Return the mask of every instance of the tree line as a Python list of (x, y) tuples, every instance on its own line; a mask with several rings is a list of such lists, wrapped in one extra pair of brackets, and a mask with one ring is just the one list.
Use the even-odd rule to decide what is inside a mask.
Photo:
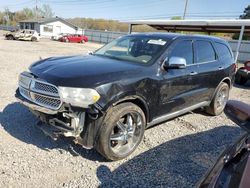
[(20, 21), (29, 19), (40, 18), (49, 18), (54, 16), (54, 13), (49, 5), (44, 4), (44, 5), (38, 8), (24, 8), (21, 10), (13, 12), (11, 11), (7, 8), (6, 7), (4, 11), (0, 11), (0, 25), (9, 25), (16, 26), (19, 22)]
[[(15, 26), (17, 25), (19, 21), (30, 19), (39, 18), (49, 18), (54, 16), (55, 15), (52, 9), (49, 5), (45, 4), (38, 8), (23, 8), (23, 9), (19, 11), (11, 12), (7, 7), (4, 11), (0, 11), (0, 25), (11, 25)], [(85, 29), (104, 30), (108, 31), (127, 32), (128, 30), (128, 24), (119, 22), (120, 21), (115, 20), (97, 19), (76, 17), (78, 18), (74, 18), (68, 19), (66, 20), (77, 26)], [(148, 32), (152, 32), (156, 30), (148, 26), (135, 26), (132, 31), (141, 32), (141, 31)], [(242, 15), (239, 16), (240, 19), (250, 19), (250, 5), (245, 8), (245, 9)], [(232, 37), (236, 39), (240, 35), (236, 34)], [(243, 39), (249, 39), (250, 37), (245, 35)], [(181, 17), (174, 17), (171, 19), (181, 19)]]

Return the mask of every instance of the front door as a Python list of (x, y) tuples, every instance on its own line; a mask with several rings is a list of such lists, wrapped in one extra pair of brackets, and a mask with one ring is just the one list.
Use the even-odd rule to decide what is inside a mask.
[(172, 57), (180, 57), (185, 59), (187, 64), (186, 68), (182, 69), (168, 69), (162, 73), (162, 79), (160, 82), (160, 92), (159, 107), (158, 116), (172, 113), (188, 107), (196, 103), (195, 98), (195, 91), (197, 88), (198, 79), (197, 81), (198, 72), (198, 68), (196, 64), (194, 64), (193, 40), (180, 40), (176, 41), (169, 53), (168, 58), (169, 59)]

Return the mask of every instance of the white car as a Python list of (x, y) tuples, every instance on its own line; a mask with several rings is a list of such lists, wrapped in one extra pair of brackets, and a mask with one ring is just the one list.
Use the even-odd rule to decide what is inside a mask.
[(57, 41), (62, 37), (65, 35), (68, 35), (64, 33), (60, 33), (51, 37), (51, 40), (56, 40)]
[(6, 34), (5, 37), (8, 40), (16, 40), (33, 41), (39, 41), (40, 39), (40, 35), (37, 31), (33, 30), (25, 29), (24, 30), (20, 30), (16, 32), (11, 32)]

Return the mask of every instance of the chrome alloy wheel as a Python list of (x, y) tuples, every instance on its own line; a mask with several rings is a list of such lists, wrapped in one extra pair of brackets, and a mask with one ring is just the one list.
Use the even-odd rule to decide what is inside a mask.
[(110, 139), (109, 146), (112, 152), (119, 155), (125, 155), (134, 149), (138, 144), (139, 141), (140, 143), (141, 134), (143, 134), (142, 119), (141, 115), (137, 112), (130, 112), (121, 117), (114, 126), (111, 132), (109, 139)]
[(228, 95), (228, 89), (226, 88), (222, 88), (220, 92), (219, 92), (217, 97), (216, 104), (217, 108), (224, 108), (227, 102), (229, 96)]

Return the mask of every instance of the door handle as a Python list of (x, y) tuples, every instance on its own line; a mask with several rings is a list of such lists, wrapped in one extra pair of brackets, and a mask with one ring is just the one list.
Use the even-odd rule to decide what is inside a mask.
[(191, 76), (199, 74), (196, 72), (191, 72), (189, 75)]
[(218, 70), (221, 70), (225, 67), (219, 67)]

